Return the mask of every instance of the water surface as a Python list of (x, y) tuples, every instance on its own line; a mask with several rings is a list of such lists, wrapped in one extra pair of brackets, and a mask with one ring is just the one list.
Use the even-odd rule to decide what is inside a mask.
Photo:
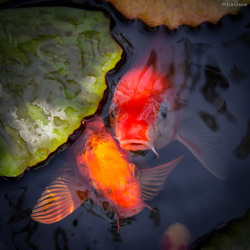
[[(61, 152), (51, 160), (48, 165), (35, 171), (27, 171), (23, 177), (16, 181), (0, 180), (0, 202), (1, 206), (0, 221), (0, 249), (87, 249), (158, 249), (162, 235), (167, 227), (176, 222), (180, 222), (188, 227), (192, 235), (191, 242), (216, 227), (222, 227), (225, 222), (243, 215), (250, 204), (250, 198), (248, 192), (250, 188), (249, 128), (250, 116), (250, 73), (249, 69), (250, 61), (250, 7), (242, 9), (238, 17), (226, 16), (216, 25), (205, 23), (194, 29), (184, 26), (173, 32), (166, 29), (164, 37), (167, 50), (173, 48), (182, 53), (176, 53), (173, 61), (184, 61), (187, 65), (187, 71), (175, 69), (174, 75), (181, 76), (187, 81), (190, 90), (189, 105), (212, 129), (220, 134), (222, 149), (228, 150), (229, 173), (227, 180), (221, 180), (210, 174), (188, 150), (178, 142), (174, 142), (158, 152), (160, 156), (158, 160), (152, 152), (146, 152), (140, 167), (150, 167), (164, 163), (179, 156), (184, 155), (183, 160), (168, 177), (163, 189), (157, 197), (147, 203), (159, 213), (146, 209), (132, 218), (122, 220), (119, 233), (117, 229), (116, 222), (111, 215), (107, 214), (89, 200), (80, 207), (72, 214), (61, 221), (50, 225), (39, 224), (30, 218), (30, 213), (42, 192), (56, 176), (56, 172), (63, 166), (68, 163), (67, 150)], [(108, 3), (100, 6), (110, 12), (114, 22), (112, 26), (112, 34), (124, 48), (124, 58), (114, 71), (107, 75), (107, 80), (110, 90), (103, 107), (98, 111), (106, 119), (112, 95), (118, 81), (131, 64), (140, 56), (147, 45), (152, 43), (157, 33), (157, 29), (150, 30), (138, 20), (132, 21), (122, 20)], [(165, 61), (170, 65), (170, 58)], [(137, 156), (134, 161), (139, 161)]]

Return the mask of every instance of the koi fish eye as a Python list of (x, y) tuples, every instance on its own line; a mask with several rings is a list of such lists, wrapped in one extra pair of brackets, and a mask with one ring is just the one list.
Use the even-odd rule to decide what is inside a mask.
[(115, 117), (116, 112), (116, 108), (114, 103), (112, 103), (109, 109), (109, 113), (112, 118), (114, 119)]
[(110, 116), (114, 119), (115, 118), (114, 113), (112, 110), (110, 113)]
[(163, 103), (162, 103), (160, 107), (158, 117), (159, 115), (159, 120), (162, 121), (166, 119), (167, 117), (167, 113), (168, 109), (167, 104)]

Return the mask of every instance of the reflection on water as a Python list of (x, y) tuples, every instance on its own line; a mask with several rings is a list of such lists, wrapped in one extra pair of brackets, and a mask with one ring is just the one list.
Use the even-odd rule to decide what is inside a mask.
[(245, 136), (243, 138), (240, 143), (234, 151), (234, 153), (238, 158), (243, 160), (247, 158), (250, 153), (250, 119), (248, 122), (247, 128), (247, 132)]
[[(216, 178), (203, 168), (199, 162), (187, 149), (177, 142), (173, 142), (166, 147), (158, 151), (161, 158), (157, 159), (153, 153), (149, 151), (143, 156), (137, 156), (135, 160), (142, 167), (150, 167), (161, 164), (179, 156), (184, 155), (183, 161), (179, 164), (168, 179), (158, 197), (148, 203), (153, 208), (159, 212), (144, 210), (134, 217), (120, 221), (120, 230), (118, 234), (115, 220), (112, 214), (107, 213), (104, 208), (95, 204), (89, 199), (77, 210), (66, 218), (54, 224), (48, 225), (39, 224), (30, 219), (30, 214), (41, 193), (54, 179), (58, 170), (63, 166), (66, 160), (66, 150), (53, 158), (47, 166), (34, 171), (29, 171), (19, 180), (15, 182), (0, 179), (0, 202), (1, 206), (0, 221), (0, 248), (5, 249), (132, 249), (158, 249), (165, 229), (177, 222), (187, 226), (191, 233), (191, 242), (215, 228), (220, 223), (241, 216), (250, 205), (249, 188), (250, 164), (249, 153), (249, 86), (250, 78), (249, 65), (250, 61), (249, 38), (250, 8), (244, 8), (238, 18), (227, 16), (223, 18), (219, 25), (211, 26), (205, 23), (201, 25), (199, 29), (190, 29), (186, 26), (180, 27), (177, 31), (166, 33), (166, 47), (171, 48), (184, 48), (186, 58), (179, 58), (187, 61), (188, 68), (187, 83), (190, 89), (188, 106), (194, 110), (210, 129), (220, 135), (222, 145), (220, 150), (223, 155), (225, 149), (232, 152), (228, 156), (231, 166), (227, 180), (223, 181)], [(111, 90), (106, 103), (103, 108), (103, 118), (107, 116), (116, 84), (130, 67), (145, 46), (153, 41), (155, 31), (149, 31), (138, 21), (125, 22), (117, 18), (115, 14), (111, 14), (116, 22), (112, 29), (114, 36), (125, 47), (124, 64), (106, 77)], [(174, 71), (174, 76), (179, 71)]]
[(149, 216), (149, 217), (153, 222), (154, 226), (157, 227), (160, 225), (160, 216), (158, 208), (155, 207), (155, 209), (154, 207), (152, 211), (151, 209), (151, 212)]
[(59, 226), (55, 232), (54, 232), (55, 248), (56, 249), (68, 249), (68, 239), (66, 234), (64, 230), (60, 227)]
[(6, 192), (4, 197), (8, 204), (10, 209), (11, 213), (10, 217), (8, 218), (7, 225), (16, 225), (21, 223), (19, 222), (22, 222), (22, 226), (16, 226), (15, 229), (12, 233), (11, 238), (11, 242), (16, 249), (20, 248), (19, 247), (19, 241), (25, 240), (26, 244), (32, 249), (39, 249), (33, 241), (32, 242), (32, 237), (37, 230), (38, 227), (38, 223), (34, 221), (30, 218), (31, 210), (32, 209), (23, 209), (23, 204), (24, 202), (26, 197), (26, 193), (28, 189), (27, 187), (20, 187), (12, 191)]

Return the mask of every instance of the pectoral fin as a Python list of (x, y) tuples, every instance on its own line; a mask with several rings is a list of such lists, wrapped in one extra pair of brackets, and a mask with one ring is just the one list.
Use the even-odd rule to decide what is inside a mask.
[(223, 140), (220, 140), (217, 132), (211, 131), (203, 121), (197, 117), (193, 116), (183, 122), (180, 127), (177, 135), (177, 139), (187, 147), (197, 158), (206, 169), (219, 178), (224, 179), (226, 175), (226, 169), (227, 165), (225, 163), (226, 154), (225, 151), (225, 145), (223, 145)]
[(42, 223), (48, 224), (56, 222), (62, 219), (71, 213), (85, 201), (88, 197), (89, 192), (76, 177), (70, 176), (64, 175), (66, 176), (59, 177), (49, 185), (43, 193), (41, 197), (32, 212), (31, 217), (35, 220)]
[(139, 179), (142, 193), (142, 198), (147, 200), (152, 199), (157, 196), (163, 186), (166, 179), (169, 174), (174, 168), (181, 160), (182, 156), (166, 164), (161, 165), (153, 168), (141, 170), (139, 171), (138, 178)]

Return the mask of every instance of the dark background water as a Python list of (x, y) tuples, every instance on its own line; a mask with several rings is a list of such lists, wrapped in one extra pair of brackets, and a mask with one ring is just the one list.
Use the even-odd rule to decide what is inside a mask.
[[(237, 17), (227, 15), (216, 25), (205, 23), (194, 29), (183, 25), (175, 31), (165, 30), (164, 40), (168, 48), (181, 48), (184, 52), (177, 58), (186, 62), (188, 67), (186, 72), (176, 70), (175, 74), (184, 74), (190, 89), (189, 104), (192, 109), (201, 114), (204, 121), (220, 134), (223, 139), (221, 143), (221, 150), (228, 149), (231, 153), (228, 157), (230, 172), (227, 180), (221, 180), (211, 175), (185, 147), (178, 142), (174, 142), (159, 151), (160, 157), (158, 161), (151, 151), (142, 158), (148, 167), (158, 165), (182, 155), (185, 157), (167, 179), (163, 189), (157, 197), (147, 203), (160, 212), (157, 213), (145, 208), (142, 212), (132, 218), (121, 221), (121, 226), (118, 234), (115, 220), (107, 216), (94, 204), (88, 201), (63, 220), (50, 225), (39, 224), (30, 218), (30, 214), (41, 193), (51, 181), (55, 179), (57, 170), (67, 163), (66, 150), (61, 152), (50, 161), (48, 165), (35, 171), (27, 171), (23, 177), (15, 181), (0, 180), (0, 249), (119, 249), (158, 249), (162, 235), (167, 227), (176, 222), (180, 222), (188, 227), (192, 235), (190, 242), (217, 227), (222, 227), (226, 221), (242, 216), (250, 204), (250, 198), (249, 194), (250, 184), (249, 180), (250, 174), (249, 142), (250, 132), (250, 97), (250, 7), (243, 9)], [(125, 52), (122, 61), (117, 68), (107, 75), (107, 81), (110, 88), (106, 101), (100, 110), (101, 114), (105, 118), (116, 83), (131, 65), (142, 53), (146, 46), (151, 44), (158, 29), (150, 29), (138, 20), (128, 21), (121, 17), (109, 4), (93, 2), (86, 2), (76, 1), (72, 3), (65, 1), (63, 5), (70, 5), (80, 7), (97, 7), (108, 11), (113, 19), (112, 34), (123, 47)], [(37, 0), (34, 5), (42, 2)], [(26, 5), (22, 1), (21, 6)]]

